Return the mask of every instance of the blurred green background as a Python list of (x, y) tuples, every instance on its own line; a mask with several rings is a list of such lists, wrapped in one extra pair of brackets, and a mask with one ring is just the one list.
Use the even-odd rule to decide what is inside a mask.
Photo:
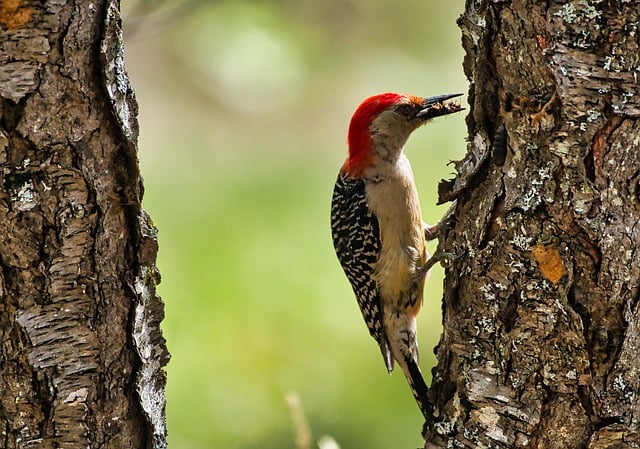
[[(468, 90), (462, 70), (460, 31), (454, 22), (463, 10), (463, 2), (355, 0), (198, 2), (124, 5), (126, 63), (140, 106), (140, 161), (146, 189), (144, 204), (160, 230), (159, 265), (163, 278), (159, 291), (167, 306), (163, 330), (173, 357), (168, 367), (167, 414), (171, 449), (295, 448), (295, 435), (284, 395), (293, 390), (299, 394), (315, 440), (329, 434), (343, 448), (412, 448), (420, 446), (421, 417), (400, 369), (390, 378), (374, 340), (369, 337), (351, 290), (333, 252), (329, 227), (329, 204), (334, 180), (346, 154), (345, 137), (350, 115), (362, 99), (377, 92), (396, 91), (427, 96)], [(438, 180), (452, 176), (448, 160), (462, 158), (465, 147), (464, 114), (439, 119), (414, 134), (406, 148), (416, 176), (426, 222), (435, 223), (447, 207), (435, 207)], [(434, 362), (433, 349), (439, 338), (442, 268), (432, 270), (419, 323), (422, 369), (429, 381)]]

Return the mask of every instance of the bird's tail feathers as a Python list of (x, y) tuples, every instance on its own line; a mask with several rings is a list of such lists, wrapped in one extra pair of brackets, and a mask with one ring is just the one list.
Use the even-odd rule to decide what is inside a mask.
[(431, 419), (433, 412), (433, 408), (428, 398), (428, 389), (416, 360), (410, 356), (404, 356), (404, 371), (415, 399), (423, 415), (427, 420)]
[(381, 341), (379, 342), (379, 346), (387, 369), (389, 374), (391, 374), (394, 368), (394, 360), (389, 342), (386, 337), (383, 336)]

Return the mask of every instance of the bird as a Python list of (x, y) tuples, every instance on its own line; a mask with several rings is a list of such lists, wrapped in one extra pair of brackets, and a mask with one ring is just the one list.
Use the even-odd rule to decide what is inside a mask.
[(379, 346), (387, 371), (391, 374), (396, 363), (400, 366), (406, 377), (418, 406), (426, 419), (432, 416), (432, 407), (427, 397), (428, 389), (419, 368), (416, 318), (423, 304), (423, 291), (427, 270), (437, 261), (427, 253), (426, 242), (437, 236), (442, 225), (429, 226), (423, 221), (418, 195), (410, 162), (404, 152), (405, 145), (412, 132), (433, 118), (457, 112), (463, 109), (457, 101), (448, 101), (463, 94), (445, 94), (426, 98), (398, 93), (388, 92), (366, 98), (356, 109), (349, 124), (347, 141), (348, 147), (347, 157), (339, 172), (333, 191), (331, 206), (331, 233), (336, 255), (350, 283), (368, 330)]

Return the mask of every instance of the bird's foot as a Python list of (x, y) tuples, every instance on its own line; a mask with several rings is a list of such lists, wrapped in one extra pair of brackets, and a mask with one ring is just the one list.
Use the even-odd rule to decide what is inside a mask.
[(448, 252), (438, 249), (427, 261), (423, 267), (421, 267), (418, 273), (419, 276), (425, 276), (430, 269), (437, 264), (444, 261), (453, 262), (461, 258), (465, 253), (464, 251), (457, 253), (452, 252)]
[(429, 225), (425, 223), (424, 224), (425, 240), (430, 241), (435, 239), (442, 240), (447, 230), (450, 229), (455, 219), (454, 215), (455, 215), (456, 202), (454, 201), (443, 217), (434, 225)]

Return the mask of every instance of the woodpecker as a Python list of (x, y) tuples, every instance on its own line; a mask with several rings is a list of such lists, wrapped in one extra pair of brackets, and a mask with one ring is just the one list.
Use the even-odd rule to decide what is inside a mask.
[(427, 396), (427, 388), (418, 364), (418, 348), (416, 330), (416, 318), (423, 303), (423, 289), (427, 271), (436, 259), (429, 259), (425, 242), (437, 236), (438, 226), (429, 227), (423, 220), (412, 169), (403, 149), (408, 138), (412, 132), (430, 119), (463, 110), (457, 102), (444, 102), (462, 94), (449, 94), (426, 98), (395, 93), (384, 93), (367, 98), (357, 108), (351, 119), (348, 132), (348, 156), (340, 171), (334, 188), (331, 207), (331, 224), (333, 244), (340, 263), (351, 285), (369, 332), (379, 345), (388, 373), (392, 372), (396, 361), (405, 374), (417, 403), (426, 419), (433, 415)]

